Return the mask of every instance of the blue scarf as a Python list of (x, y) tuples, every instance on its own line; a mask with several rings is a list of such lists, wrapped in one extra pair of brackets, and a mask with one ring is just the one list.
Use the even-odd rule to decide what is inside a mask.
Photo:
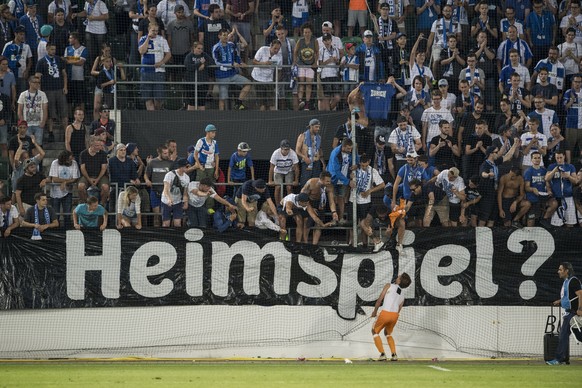
[(509, 57), (509, 51), (514, 48), (516, 48), (520, 59), (520, 63), (522, 63), (521, 41), (521, 39), (517, 37), (517, 42), (516, 40), (515, 44), (508, 38), (505, 43), (504, 51), (503, 63), (502, 67), (511, 64)]
[[(35, 228), (34, 227), (31, 239), (34, 240), (42, 240), (42, 238), (39, 230)], [(38, 206), (36, 203), (34, 207), (35, 224), (40, 224), (39, 215), (39, 211)], [(44, 207), (44, 216), (46, 224), (50, 224), (50, 215), (48, 209), (48, 207)]]
[(494, 182), (495, 188), (497, 188), (499, 173), (498, 167), (495, 163), (488, 160), (486, 162), (491, 166), (494, 173)]
[(309, 129), (305, 131), (304, 136), (305, 139), (304, 142), (308, 148), (308, 156), (309, 158), (312, 162), (309, 166), (313, 166), (313, 157), (318, 153), (321, 146), (321, 137), (319, 134), (315, 135), (315, 144), (312, 144), (312, 140), (310, 131)]

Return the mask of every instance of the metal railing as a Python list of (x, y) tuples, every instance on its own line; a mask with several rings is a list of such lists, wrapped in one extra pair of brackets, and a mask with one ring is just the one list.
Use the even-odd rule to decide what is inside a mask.
[[(250, 76), (244, 76), (249, 80), (251, 85), (269, 85), (273, 86), (274, 100), (274, 106), (275, 110), (279, 110), (279, 101), (284, 98), (279, 92), (286, 89), (290, 90), (291, 79), (281, 80), (283, 75), (290, 75), (291, 71), (292, 65), (247, 65), (245, 69), (250, 70), (254, 68), (268, 68), (273, 69), (273, 82), (262, 82), (253, 80)], [(194, 95), (195, 108), (199, 109), (199, 88), (204, 85), (211, 87), (218, 85), (238, 86), (242, 84), (235, 82), (223, 82), (211, 81), (203, 82), (198, 80), (198, 70), (194, 74), (194, 81), (176, 81), (164, 80), (163, 85), (189, 85), (194, 86), (193, 96)], [(318, 86), (312, 90), (312, 101), (319, 101), (322, 90), (325, 85), (337, 85), (339, 90), (338, 94), (345, 94), (341, 87), (349, 83), (340, 81), (334, 82), (322, 81), (319, 77), (319, 72), (315, 71), (315, 77), (312, 82), (304, 82), (294, 81), (299, 85), (314, 84)], [(118, 80), (117, 75), (117, 71), (115, 71), (115, 77), (116, 85), (125, 85), (130, 86), (137, 85), (160, 84), (153, 81), (129, 80)], [(119, 100), (124, 98), (117, 87), (114, 90), (114, 110), (117, 111), (119, 106)], [(144, 67), (155, 67), (152, 65), (130, 64), (123, 64), (123, 68), (136, 69), (140, 69)], [(163, 69), (185, 69), (185, 65), (164, 65)], [(210, 69), (220, 68), (225, 66), (211, 65)], [(338, 68), (338, 78), (340, 66), (326, 66), (326, 68)], [(115, 70), (119, 66), (116, 63)], [(137, 73), (137, 70), (132, 73)], [(354, 82), (353, 86), (357, 85)]]

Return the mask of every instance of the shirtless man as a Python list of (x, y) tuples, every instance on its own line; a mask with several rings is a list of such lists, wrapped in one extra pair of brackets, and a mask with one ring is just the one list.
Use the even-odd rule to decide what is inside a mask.
[(499, 181), (499, 185), (497, 193), (498, 199), (499, 216), (503, 221), (504, 226), (508, 226), (521, 227), (517, 216), (522, 213), (516, 214), (518, 207), (524, 207), (523, 199), (525, 198), (525, 183), (519, 168), (513, 167), (509, 172), (501, 177)]
[(300, 166), (301, 170), (300, 179), (300, 185), (304, 185), (309, 179), (316, 177), (326, 168), (323, 155), (322, 146), (322, 139), (319, 133), (321, 126), (319, 119), (312, 119), (309, 123), (309, 129), (308, 129), (300, 134), (297, 139), (295, 150), (300, 160)]
[[(321, 212), (325, 210), (327, 203), (329, 207), (332, 213), (332, 218), (334, 223), (339, 220), (336, 208), (334, 193), (334, 189), (331, 180), (331, 175), (328, 171), (323, 171), (318, 178), (312, 178), (308, 180), (300, 192), (308, 194), (312, 208), (317, 212)], [(310, 229), (308, 224), (311, 222), (309, 218), (304, 219), (303, 234), (303, 242), (307, 243), (308, 241)], [(313, 244), (317, 246), (321, 233), (321, 229), (315, 229), (313, 233)]]

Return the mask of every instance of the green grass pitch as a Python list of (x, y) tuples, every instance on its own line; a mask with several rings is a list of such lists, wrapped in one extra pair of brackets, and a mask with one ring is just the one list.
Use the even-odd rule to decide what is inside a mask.
[(191, 362), (86, 362), (54, 363), (50, 362), (0, 363), (0, 387), (165, 387), (334, 387), (371, 387), (375, 386), (444, 387), (580, 387), (580, 368), (576, 360), (573, 365), (552, 367), (546, 365), (541, 361), (518, 361), (425, 362), (421, 361), (377, 362), (354, 361), (353, 365), (341, 362), (325, 362), (308, 360), (304, 362), (261, 361), (257, 362)]

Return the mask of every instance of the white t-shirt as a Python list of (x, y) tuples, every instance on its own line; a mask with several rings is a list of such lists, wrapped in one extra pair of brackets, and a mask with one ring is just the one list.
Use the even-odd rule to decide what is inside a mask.
[[(49, 177), (55, 177), (65, 179), (67, 180), (72, 179), (78, 179), (80, 176), (80, 174), (77, 162), (73, 160), (71, 166), (61, 165), (59, 164), (58, 160), (54, 160), (51, 164), (49, 173)], [(66, 186), (65, 190), (62, 189), (60, 184), (52, 184), (51, 187), (50, 198), (62, 198), (73, 191), (72, 183)]]
[[(561, 57), (565, 54), (568, 49), (571, 49), (573, 54), (577, 57), (582, 57), (582, 45), (576, 42), (570, 43), (564, 42), (558, 46), (559, 53), (559, 57)], [(567, 57), (561, 61), (564, 66), (566, 75), (576, 74), (579, 73), (578, 63), (570, 57)]]
[(454, 119), (449, 109), (442, 107), (438, 110), (433, 107), (426, 109), (423, 113), (421, 119), (422, 122), (428, 122), (427, 136), (426, 141), (427, 146), (429, 145), (433, 137), (440, 135), (440, 130), (439, 123), (441, 120), (445, 120), (451, 123), (455, 120)]
[[(332, 47), (336, 48), (338, 51), (343, 50), (343, 46), (342, 42), (340, 38), (332, 35)], [(319, 37), (318, 39), (317, 37), (318, 47), (320, 47), (320, 48), (324, 46), (323, 41), (323, 37)]]
[[(537, 138), (538, 142), (539, 148), (535, 147), (531, 147), (529, 153), (523, 155), (522, 166), (532, 166), (531, 158), (531, 154), (536, 151), (539, 152), (542, 147), (547, 147), (547, 137), (543, 133), (539, 132), (534, 135), (530, 131), (522, 134), (520, 139), (522, 147), (524, 148), (531, 142), (533, 138)], [(542, 157), (541, 166), (544, 166)]]
[(338, 77), (338, 66), (339, 62), (335, 63), (331, 62), (327, 65), (322, 65), (321, 63), (328, 60), (332, 57), (334, 57), (339, 61), (340, 57), (338, 49), (332, 46), (331, 45), (329, 50), (325, 45), (321, 45), (319, 51), (319, 60), (321, 71), (320, 75), (322, 79), (323, 78)]
[(446, 194), (450, 203), (456, 204), (460, 203), (461, 199), (451, 191), (455, 189), (460, 192), (465, 190), (465, 185), (463, 179), (458, 175), (452, 183), (448, 179), (449, 170), (447, 169), (438, 174), (435, 184), (440, 187), (441, 187)]
[[(173, 183), (176, 176), (178, 176), (183, 190), (185, 190), (188, 188), (190, 181), (189, 175), (185, 173), (181, 176), (174, 171), (176, 170), (172, 170), (166, 174), (163, 181), (170, 184), (170, 196), (172, 201), (174, 205), (177, 204), (182, 203), (183, 196), (179, 189), (174, 187)], [(167, 205), (169, 205), (170, 198), (166, 196), (165, 192), (162, 191), (161, 202)]]
[(393, 312), (398, 312), (400, 306), (404, 300), (403, 292), (399, 292), (400, 288), (397, 284), (391, 284), (384, 298), (382, 306), (382, 311)]
[[(430, 68), (426, 66), (418, 66), (415, 62), (410, 68), (410, 79), (412, 80), (418, 75), (422, 76), (425, 81), (426, 81), (426, 77), (424, 76), (428, 76), (431, 81), (435, 78)], [(424, 89), (427, 92), (429, 92), (432, 86), (430, 82), (426, 82)], [(410, 90), (413, 90), (413, 86), (411, 84)]]
[(294, 206), (300, 209), (305, 210), (307, 209), (307, 206), (300, 206), (298, 202), (297, 203), (296, 198), (298, 194), (290, 194), (286, 196), (281, 200), (282, 209), (283, 207), (283, 213), (284, 211), (286, 216), (287, 215), (286, 211), (286, 207), (287, 203), (291, 202)]
[(434, 33), (433, 47), (437, 46), (438, 47), (443, 48), (443, 42), (445, 41), (445, 37), (442, 35), (445, 33), (444, 26), (446, 26), (447, 30), (445, 35), (447, 36), (450, 34), (456, 34), (460, 32), (459, 24), (453, 22), (452, 18), (448, 21), (444, 21), (444, 18), (441, 18), (434, 21), (431, 27), (430, 33)]
[[(103, 1), (99, 0), (95, 0), (94, 5), (88, 4), (90, 3), (86, 1), (84, 9), (87, 13), (87, 16), (100, 16), (109, 13), (106, 5)], [(107, 34), (107, 29), (105, 20), (91, 20), (91, 21), (87, 19), (87, 23), (85, 31), (89, 33), (98, 34), (100, 35)]]
[[(582, 24), (582, 13), (580, 13), (576, 18), (576, 27), (574, 27), (576, 30), (576, 37), (574, 38), (574, 42), (582, 44), (582, 31), (580, 31), (577, 27), (581, 26)], [(572, 16), (571, 14), (568, 14), (561, 19), (560, 25), (560, 29), (570, 27), (569, 20)]]
[(405, 153), (401, 154), (397, 153), (395, 155), (397, 160), (406, 160), (406, 152), (416, 152), (415, 146), (416, 140), (420, 139), (421, 136), (417, 129), (413, 126), (407, 125), (407, 129), (405, 131), (401, 131), (398, 127), (393, 130), (389, 136), (388, 143), (394, 144), (399, 148), (405, 147), (406, 149)]
[(125, 191), (121, 191), (119, 194), (117, 204), (117, 213), (125, 216), (131, 219), (135, 217), (141, 213), (141, 199), (139, 195), (135, 198), (134, 202), (129, 201), (129, 203), (126, 203), (125, 196)]
[(280, 147), (273, 152), (270, 161), (270, 163), (275, 166), (274, 169), (274, 173), (285, 175), (289, 173), (292, 169), (294, 165), (298, 164), (299, 162), (297, 155), (295, 151), (290, 149), (288, 154), (286, 156), (282, 155)]
[(269, 46), (262, 46), (256, 53), (254, 59), (260, 62), (270, 62), (275, 65), (271, 67), (258, 67), (254, 67), (251, 74), (254, 80), (260, 82), (274, 82), (274, 67), (275, 66), (282, 66), (282, 58), (280, 50), (276, 55), (271, 55)]
[(8, 212), (0, 211), (0, 225), (4, 225), (4, 216), (8, 217), (7, 221), (8, 225), (6, 226), (9, 226), (15, 222), (13, 221), (19, 218), (19, 212), (16, 206), (14, 205), (13, 204)]
[(456, 103), (457, 96), (453, 93), (449, 91), (447, 93), (447, 97), (442, 99), (441, 104), (441, 106), (447, 109), (452, 112), (452, 109), (455, 107)]
[(356, 198), (356, 204), (366, 204), (371, 203), (371, 194), (366, 197), (362, 197), (361, 193), (370, 189), (375, 186), (385, 183), (376, 169), (368, 166), (366, 170), (362, 170), (361, 168), (357, 169), (355, 173), (356, 177), (356, 190), (351, 190), (350, 198), (350, 202), (353, 202)]
[(191, 192), (194, 190), (198, 190), (200, 182), (198, 181), (194, 181), (189, 183), (188, 187), (189, 205), (195, 207), (203, 207), (208, 197), (214, 198), (217, 194), (213, 188), (210, 188), (209, 192), (207, 196), (200, 196)]
[(27, 90), (20, 94), (18, 100), (18, 104), (23, 104), (23, 115), (29, 126), (40, 126), (43, 119), (43, 104), (48, 104), (48, 100), (46, 94), (40, 90), (33, 94), (32, 94)]

